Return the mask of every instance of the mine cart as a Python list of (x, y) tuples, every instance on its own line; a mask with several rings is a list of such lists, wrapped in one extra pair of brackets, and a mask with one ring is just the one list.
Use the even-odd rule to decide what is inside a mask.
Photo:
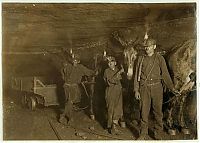
[(13, 77), (11, 83), (12, 81), (12, 87), (14, 90), (21, 91), (22, 95), (21, 100), (23, 106), (27, 106), (28, 104), (29, 109), (34, 110), (35, 110), (36, 106), (37, 105), (39, 104), (44, 106), (57, 105), (59, 104), (58, 99), (57, 92), (57, 88), (55, 83), (54, 85), (52, 80), (51, 82), (48, 78), (44, 77), (38, 77), (34, 76), (32, 77)]

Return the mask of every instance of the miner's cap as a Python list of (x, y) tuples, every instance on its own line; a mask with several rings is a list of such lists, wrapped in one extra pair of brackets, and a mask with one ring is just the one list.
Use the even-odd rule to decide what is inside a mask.
[(111, 56), (108, 57), (108, 62), (116, 62), (116, 61), (115, 57)]
[(80, 56), (78, 54), (74, 54), (74, 58), (73, 56), (72, 61), (80, 61)]
[(151, 45), (156, 45), (156, 40), (152, 39), (147, 39), (144, 43), (144, 47), (153, 46)]

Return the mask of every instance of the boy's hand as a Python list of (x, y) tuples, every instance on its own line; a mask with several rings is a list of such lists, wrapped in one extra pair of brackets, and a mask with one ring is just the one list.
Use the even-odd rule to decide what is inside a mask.
[(141, 99), (140, 94), (137, 90), (135, 93), (135, 97), (138, 101), (139, 100)]
[(124, 71), (124, 69), (122, 65), (121, 66), (121, 71), (120, 69), (119, 74), (123, 73)]
[(124, 72), (124, 68), (122, 68), (121, 71), (122, 74)]
[(96, 77), (99, 73), (98, 70), (95, 70), (94, 76), (95, 75)]

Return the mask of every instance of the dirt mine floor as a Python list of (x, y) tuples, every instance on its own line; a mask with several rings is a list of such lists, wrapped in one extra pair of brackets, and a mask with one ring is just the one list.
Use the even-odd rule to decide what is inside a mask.
[[(119, 131), (117, 135), (110, 135), (104, 127), (103, 123), (101, 121), (91, 120), (84, 111), (74, 112), (74, 120), (71, 126), (65, 126), (61, 124), (57, 121), (59, 115), (62, 111), (59, 106), (44, 107), (40, 107), (33, 111), (27, 108), (22, 107), (21, 102), (20, 93), (16, 92), (8, 91), (6, 95), (4, 93), (3, 100), (3, 136), (4, 140), (135, 140), (138, 136), (139, 126), (136, 121), (131, 122), (127, 120), (127, 124), (126, 128), (122, 128), (118, 127)], [(163, 134), (163, 140), (180, 140), (184, 139), (186, 140), (190, 139), (191, 140), (196, 139), (196, 125), (190, 125), (191, 133), (190, 135), (185, 135), (179, 132), (176, 136), (171, 136), (164, 131)], [(151, 133), (152, 124), (152, 120), (150, 120), (150, 135), (148, 140), (152, 140), (154, 139)]]

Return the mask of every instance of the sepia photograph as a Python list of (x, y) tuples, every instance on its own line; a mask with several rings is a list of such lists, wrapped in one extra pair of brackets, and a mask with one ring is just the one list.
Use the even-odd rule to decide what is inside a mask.
[(49, 140), (57, 141), (61, 140), (86, 141), (114, 141), (118, 140), (131, 141), (176, 141), (180, 140), (189, 141), (198, 141), (197, 90), (196, 80), (197, 72), (197, 21), (198, 5), (196, 1), (186, 2), (129, 3), (95, 2), (69, 2), (5, 2), (1, 2), (2, 30), (2, 101), (3, 141), (15, 141), (24, 140), (28, 141)]

